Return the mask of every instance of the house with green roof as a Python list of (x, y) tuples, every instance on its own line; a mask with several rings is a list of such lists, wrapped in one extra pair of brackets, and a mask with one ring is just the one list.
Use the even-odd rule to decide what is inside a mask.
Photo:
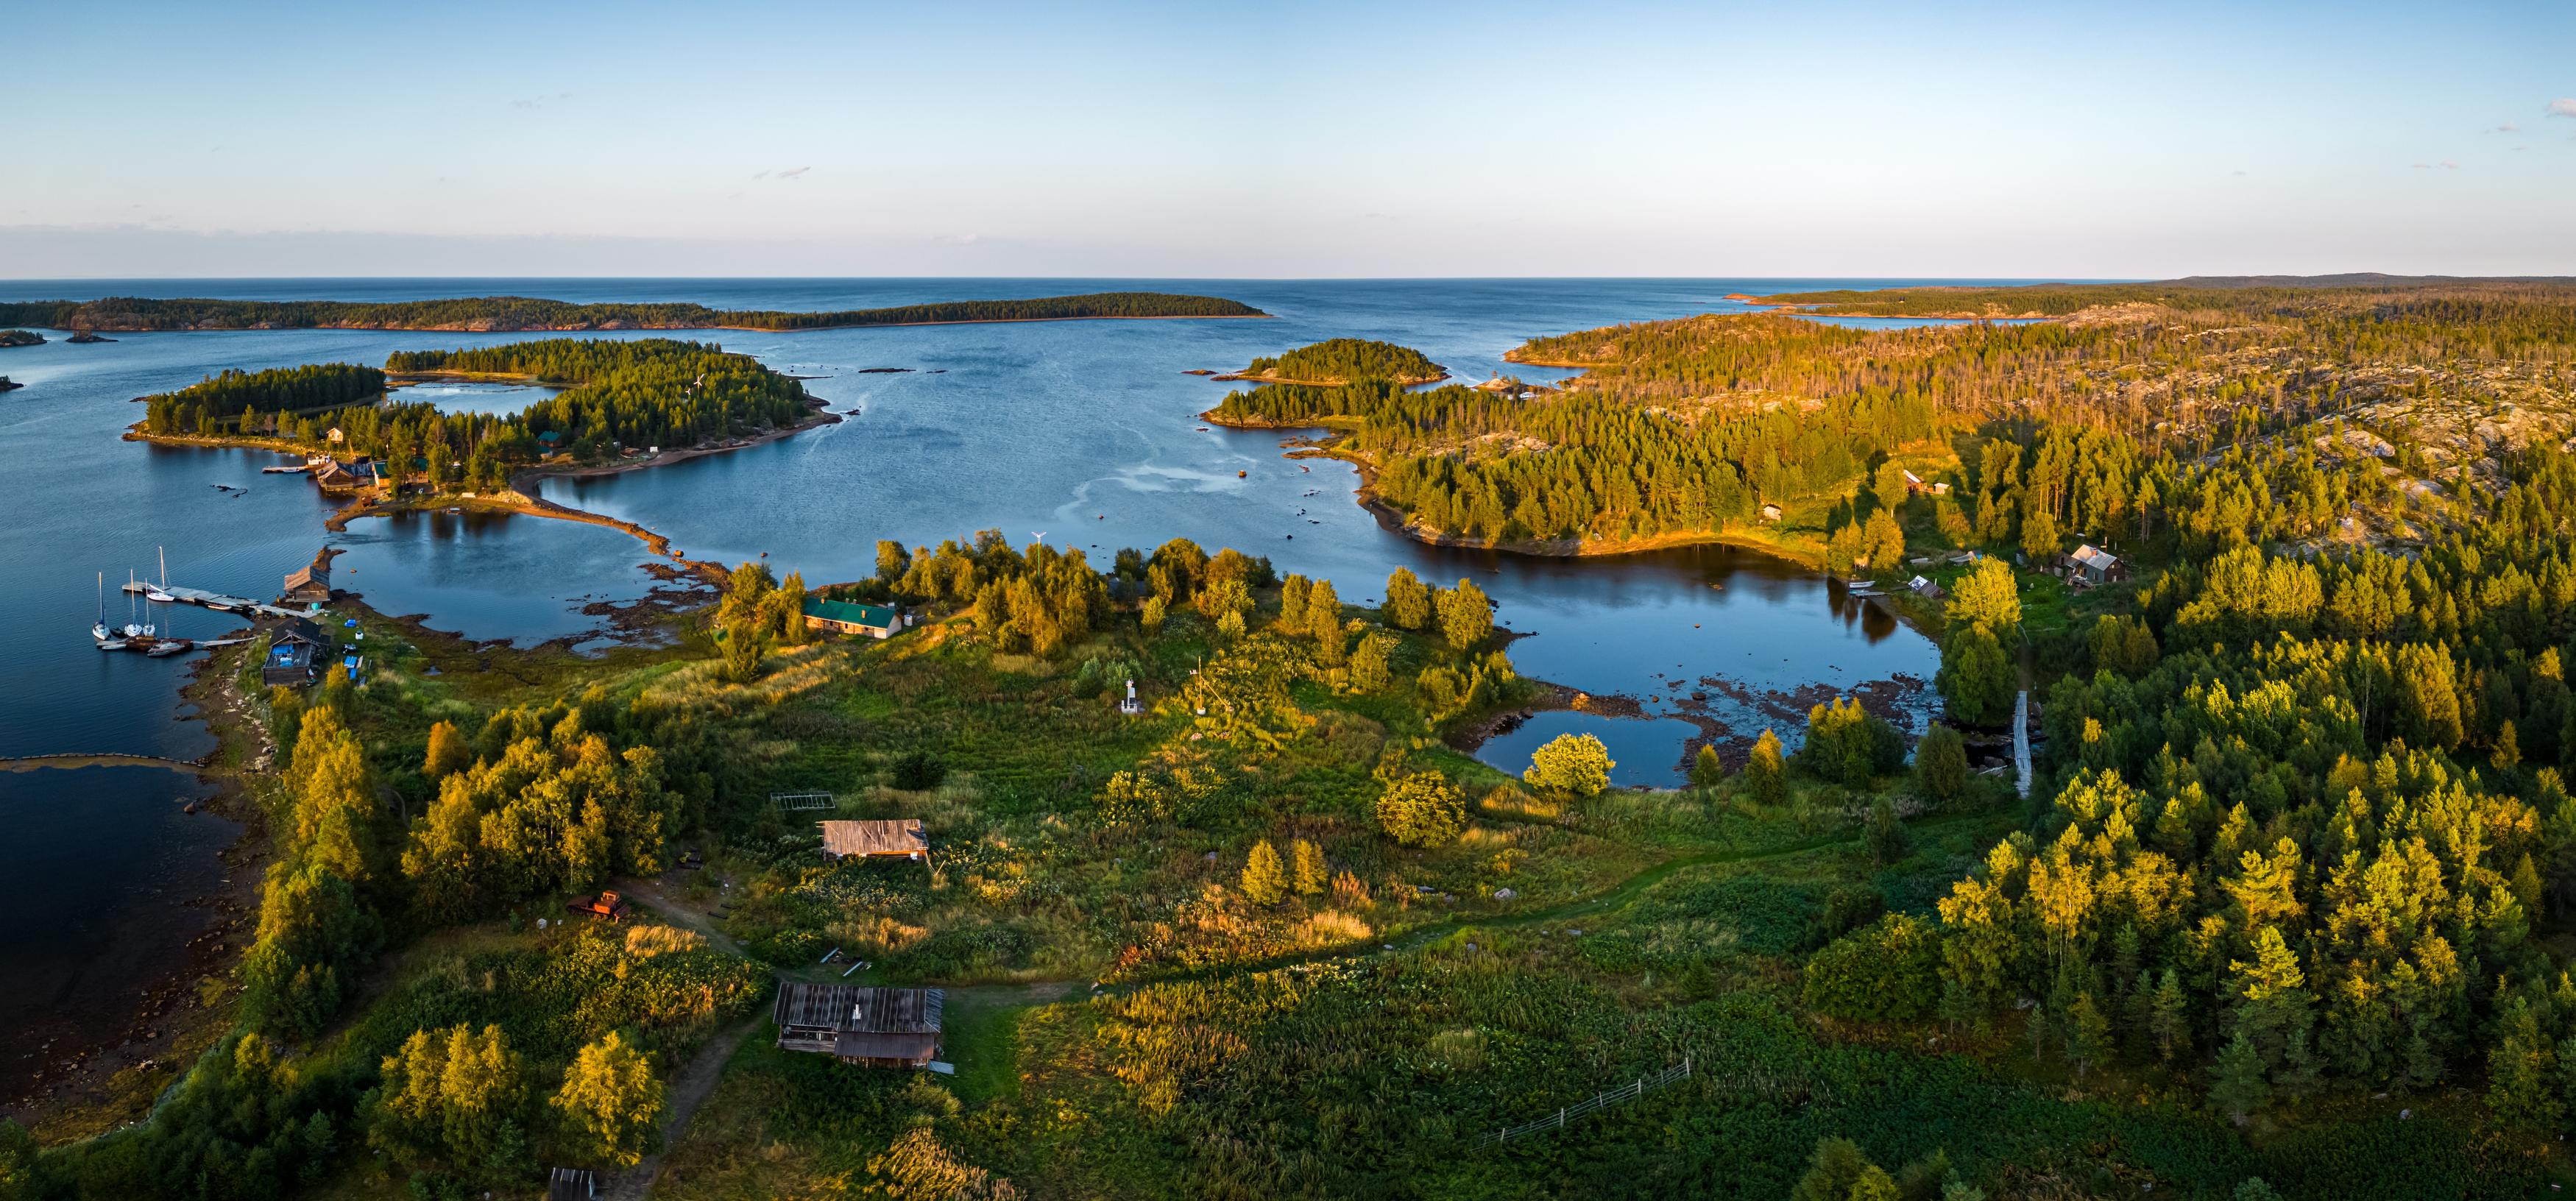
[(809, 598), (803, 602), (802, 610), (807, 627), (848, 634), (856, 634), (883, 639), (902, 628), (903, 618), (899, 610), (892, 607), (868, 605)]

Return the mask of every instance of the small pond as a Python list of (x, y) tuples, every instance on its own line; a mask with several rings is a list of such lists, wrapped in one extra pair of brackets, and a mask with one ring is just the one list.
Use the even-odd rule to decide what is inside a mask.
[(1517, 775), (1529, 768), (1534, 750), (1563, 734), (1590, 734), (1604, 742), (1614, 762), (1612, 784), (1627, 787), (1679, 787), (1687, 784), (1686, 764), (1678, 752), (1684, 741), (1701, 733), (1692, 723), (1672, 718), (1621, 719), (1585, 712), (1553, 711), (1537, 713), (1514, 730), (1488, 739), (1475, 757), (1498, 769)]

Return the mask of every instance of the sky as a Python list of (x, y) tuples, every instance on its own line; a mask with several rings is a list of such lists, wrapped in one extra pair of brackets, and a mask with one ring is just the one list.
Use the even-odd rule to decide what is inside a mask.
[(303, 276), (1116, 276), (1297, 278), (1515, 276), (2130, 278), (2277, 273), (2576, 274), (2576, 3), (2310, 5), (1516, 3), (826, 4), (522, 3), (119, 5), (112, 21), (79, 6), (33, 5), (7, 19), (9, 134), (0, 140), (0, 278)]

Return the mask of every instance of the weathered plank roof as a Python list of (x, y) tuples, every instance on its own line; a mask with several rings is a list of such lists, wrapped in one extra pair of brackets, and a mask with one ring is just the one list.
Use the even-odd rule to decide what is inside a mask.
[(833, 1054), (845, 1058), (868, 1058), (918, 1060), (929, 1058), (938, 1051), (939, 1037), (934, 1033), (871, 1033), (844, 1030), (837, 1033)]
[(2105, 571), (2118, 563), (2117, 558), (2088, 544), (2079, 547), (2072, 558), (2088, 568)]
[(780, 1027), (823, 1027), (849, 1034), (935, 1034), (940, 1031), (944, 994), (942, 990), (886, 988), (851, 985), (782, 983), (775, 1005), (774, 1020)]
[(822, 828), (825, 853), (835, 856), (858, 854), (892, 854), (909, 855), (926, 850), (927, 842), (918, 819), (871, 821), (822, 821), (817, 824)]
[(596, 1176), (590, 1169), (563, 1167), (556, 1167), (551, 1170), (547, 1197), (551, 1201), (587, 1201), (596, 1196)]

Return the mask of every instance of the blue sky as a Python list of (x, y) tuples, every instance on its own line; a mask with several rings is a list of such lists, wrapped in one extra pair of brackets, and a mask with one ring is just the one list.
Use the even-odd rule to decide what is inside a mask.
[(0, 141), (0, 277), (335, 275), (1954, 276), (2090, 278), (2327, 271), (2576, 274), (2576, 5), (1268, 4), (124, 4), (113, 12), (31, 5), (7, 21), (9, 135)]

